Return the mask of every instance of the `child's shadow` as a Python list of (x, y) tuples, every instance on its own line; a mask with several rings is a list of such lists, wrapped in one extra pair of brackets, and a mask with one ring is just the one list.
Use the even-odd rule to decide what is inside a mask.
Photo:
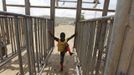
[(44, 70), (43, 74), (46, 75), (76, 75), (74, 62), (73, 57), (74, 56), (70, 56), (66, 53), (64, 61), (64, 69), (61, 73), (60, 68), (60, 57), (58, 53), (56, 54), (52, 54), (49, 59), (48, 62), (47, 66)]

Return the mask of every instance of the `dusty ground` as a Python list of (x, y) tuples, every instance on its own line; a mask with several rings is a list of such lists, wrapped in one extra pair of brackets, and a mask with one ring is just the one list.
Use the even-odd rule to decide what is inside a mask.
[[(59, 62), (60, 64), (59, 55), (59, 51), (58, 53), (57, 48), (55, 48), (48, 62), (48, 64), (46, 68), (44, 70), (42, 75), (76, 75), (75, 69), (75, 65), (73, 56), (70, 56), (67, 51), (67, 53), (66, 53), (64, 65), (64, 71), (62, 72), (60, 72), (60, 67)], [(0, 68), (0, 75), (16, 75), (17, 72), (19, 72), (18, 58), (17, 57), (15, 58), (10, 62), (6, 65)], [(59, 36), (61, 32), (65, 32), (66, 33), (66, 37), (67, 37), (71, 36), (74, 32), (74, 26), (72, 25), (60, 25), (56, 27), (55, 30), (56, 32), (55, 33), (56, 37), (60, 37)], [(27, 57), (26, 58), (26, 54), (27, 53), (23, 52), (23, 60), (25, 64), (28, 62), (26, 61), (25, 61)], [(69, 41), (70, 47), (72, 51), (73, 42), (73, 39)], [(28, 65), (23, 65), (26, 67)]]

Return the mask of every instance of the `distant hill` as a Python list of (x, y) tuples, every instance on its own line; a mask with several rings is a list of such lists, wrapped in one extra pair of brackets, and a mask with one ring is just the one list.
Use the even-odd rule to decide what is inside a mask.
[[(66, 17), (57, 17), (55, 18), (55, 22), (56, 24), (54, 25), (61, 25), (59, 24), (65, 25), (69, 25), (67, 24), (74, 25), (75, 18), (74, 20), (74, 18)], [(42, 17), (49, 18), (49, 16), (48, 16), (44, 16)]]

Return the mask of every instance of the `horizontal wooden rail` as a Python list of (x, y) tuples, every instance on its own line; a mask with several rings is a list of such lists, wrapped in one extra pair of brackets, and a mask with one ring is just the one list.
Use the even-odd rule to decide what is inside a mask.
[[(82, 10), (86, 10), (99, 11), (103, 11), (103, 9), (91, 8), (82, 8)], [(57, 7), (57, 6), (54, 8), (59, 9), (72, 9), (73, 10), (78, 8), (75, 7)], [(32, 5), (29, 7), (34, 8), (52, 8), (49, 6), (38, 6)], [(11, 4), (7, 4), (7, 6), (18, 7), (25, 7), (25, 5), (19, 5)], [(108, 12), (115, 12), (115, 10), (108, 10)]]
[(0, 11), (0, 15), (1, 17), (5, 17), (6, 16), (1, 16), (1, 15), (14, 16), (27, 17), (34, 18), (47, 19), (51, 19), (49, 18), (45, 18), (36, 16), (32, 16), (26, 15), (15, 13), (10, 12)]

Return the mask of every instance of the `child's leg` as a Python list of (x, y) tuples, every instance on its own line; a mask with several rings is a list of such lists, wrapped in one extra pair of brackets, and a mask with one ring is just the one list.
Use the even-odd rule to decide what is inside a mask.
[(69, 53), (71, 56), (73, 54), (70, 49), (69, 44), (66, 48), (66, 49)]
[(65, 52), (61, 52), (60, 55), (60, 59), (61, 71), (63, 71), (63, 66), (64, 60)]

